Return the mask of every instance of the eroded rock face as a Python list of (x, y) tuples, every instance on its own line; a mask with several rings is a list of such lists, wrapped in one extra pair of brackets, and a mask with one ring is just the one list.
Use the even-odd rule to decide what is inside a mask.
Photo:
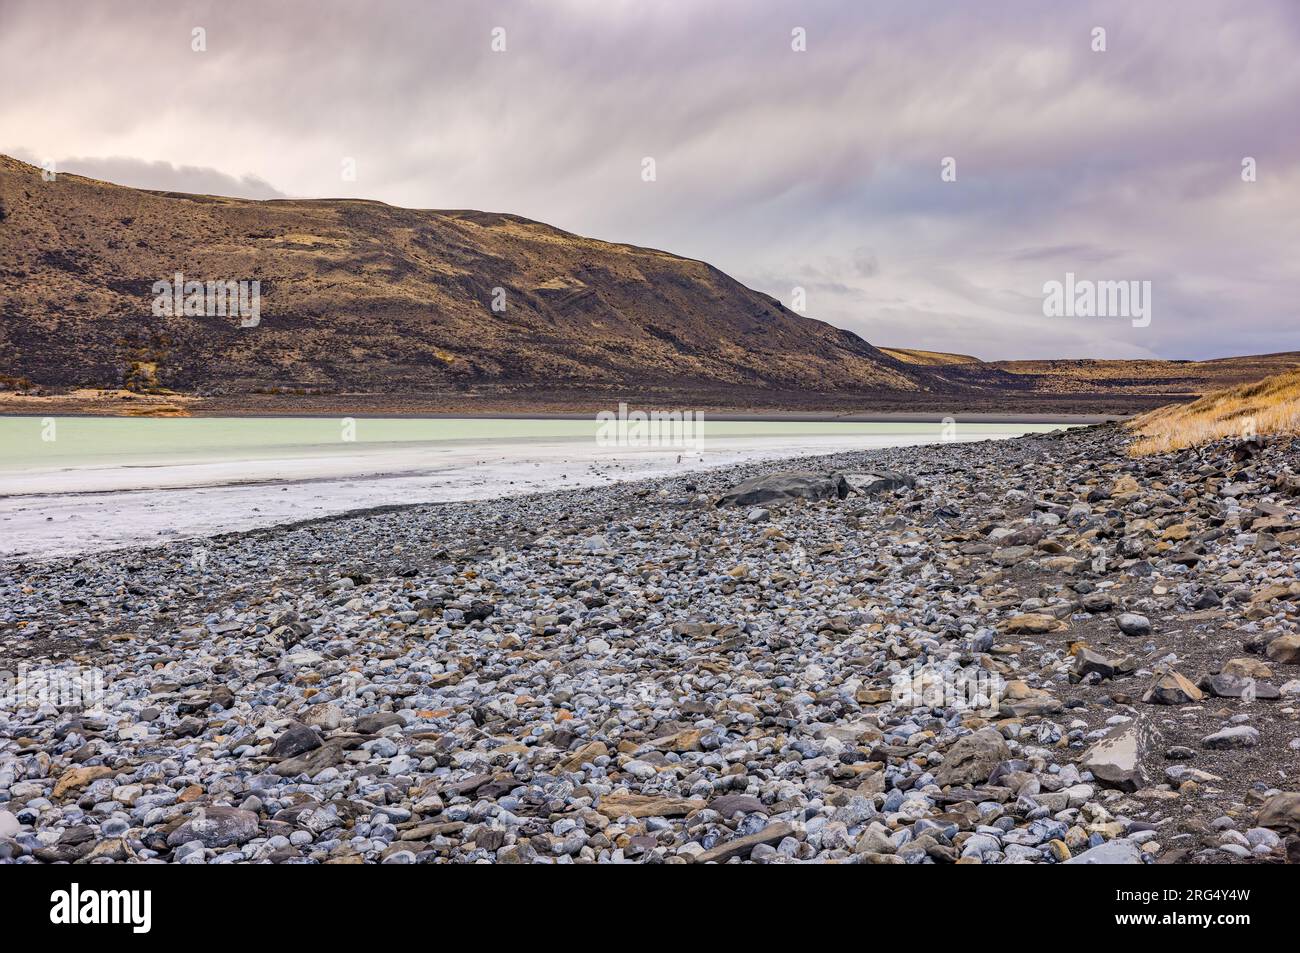
[(1080, 761), (1079, 768), (1090, 771), (1101, 784), (1131, 792), (1149, 785), (1156, 776), (1152, 764), (1159, 745), (1159, 735), (1153, 727), (1143, 720), (1135, 719), (1113, 729), (1089, 749)]
[[(602, 406), (616, 409), (617, 392), (638, 390), (649, 379), (731, 402), (745, 392), (770, 394), (775, 404), (824, 390), (849, 407), (855, 395), (891, 394), (904, 402), (921, 390), (975, 394), (923, 366), (895, 361), (855, 335), (787, 309), (715, 268), (659, 250), (578, 237), (546, 224), (497, 213), (403, 209), (341, 200), (205, 203), (203, 221), (184, 221), (168, 231), (169, 261), (200, 262), (210, 276), (242, 276), (255, 256), (258, 279), (292, 297), (300, 325), (262, 320), (257, 330), (270, 349), (229, 347), (229, 322), (190, 322), (170, 345), (165, 364), (132, 371), (140, 384), (159, 383), (185, 391), (242, 392), (285, 383), (284, 371), (265, 354), (293, 350), (296, 379), (331, 382), (333, 388), (415, 396), (460, 382), (460, 366), (473, 354), (476, 393), (517, 404), (567, 386), (572, 367), (576, 380), (599, 378), (601, 386), (581, 389)], [(41, 170), (0, 155), (0, 190), (7, 218), (0, 230), (0, 259), (7, 271), (0, 339), (4, 373), (55, 385), (119, 387), (123, 375), (121, 341), (137, 333), (140, 293), (126, 278), (154, 274), (152, 221), (177, 219), (176, 196), (61, 176), (58, 191), (27, 188)], [(499, 280), (511, 286), (510, 313), (520, 315), (520, 334), (484, 333), (481, 294)], [(335, 266), (354, 277), (344, 288), (325, 271), (300, 266), (304, 245), (267, 238), (329, 235)], [(438, 321), (396, 321), (400, 301), (437, 302)], [(619, 315), (598, 332), (572, 318), (576, 304)], [(34, 221), (60, 237), (59, 255), (48, 256), (27, 230)], [(50, 313), (38, 288), (64, 281), (59, 314)], [(111, 244), (91, 237), (110, 220), (117, 234)], [(65, 324), (89, 329), (69, 348)], [(371, 268), (371, 248), (383, 248), (387, 267)], [(674, 406), (688, 406), (698, 398), (674, 395)], [(9, 269), (27, 276), (11, 288)], [(488, 284), (469, 294), (465, 281)], [(428, 261), (456, 264), (426, 268)]]
[(739, 484), (718, 499), (717, 506), (739, 506), (748, 507), (801, 500), (812, 500), (843, 499), (850, 493), (849, 484), (843, 476), (836, 474), (828, 475), (810, 471), (786, 470), (752, 478)]

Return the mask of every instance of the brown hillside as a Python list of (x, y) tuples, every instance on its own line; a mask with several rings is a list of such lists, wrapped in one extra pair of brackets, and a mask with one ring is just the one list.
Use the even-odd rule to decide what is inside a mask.
[[(273, 388), (379, 393), (657, 390), (874, 393), (918, 391), (926, 377), (848, 332), (795, 314), (770, 297), (745, 287), (706, 263), (650, 249), (586, 239), (518, 216), (472, 211), (409, 210), (361, 200), (248, 200), (142, 191), (66, 174), (47, 184), (36, 167), (0, 156), (0, 374), (54, 387), (93, 386), (226, 394)], [(247, 329), (229, 317), (154, 317), (152, 284), (177, 272), (196, 280), (261, 280), (261, 325)], [(505, 289), (505, 312), (490, 309), (496, 287)]]

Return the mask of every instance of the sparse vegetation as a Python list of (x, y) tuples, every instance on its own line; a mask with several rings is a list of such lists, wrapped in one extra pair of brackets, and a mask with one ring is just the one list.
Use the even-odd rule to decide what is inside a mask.
[(1295, 433), (1300, 427), (1300, 366), (1291, 370), (1255, 383), (1212, 392), (1190, 403), (1163, 407), (1136, 418), (1127, 425), (1141, 437), (1132, 446), (1130, 452), (1136, 456), (1155, 454), (1203, 444), (1221, 438), (1235, 436), (1245, 438), (1256, 434)]
[(904, 348), (881, 347), (880, 350), (887, 355), (905, 363), (926, 366), (943, 366), (957, 364), (977, 364), (982, 363), (980, 359), (969, 355)]
[(148, 341), (133, 341), (127, 338), (119, 339), (119, 345), (123, 350), (122, 387), (128, 391), (141, 394), (166, 394), (172, 392), (163, 384), (163, 370), (172, 341), (167, 334), (155, 332), (150, 335)]

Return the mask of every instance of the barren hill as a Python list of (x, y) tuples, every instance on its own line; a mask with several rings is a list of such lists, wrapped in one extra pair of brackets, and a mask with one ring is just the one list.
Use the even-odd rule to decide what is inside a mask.
[[(708, 264), (655, 250), (588, 239), (516, 216), (483, 212), (409, 210), (361, 200), (249, 200), (143, 191), (66, 174), (46, 183), (37, 168), (0, 156), (0, 373), (52, 387), (144, 385), (205, 394), (231, 394), (278, 388), (316, 392), (524, 394), (566, 392), (788, 393), (832, 392), (863, 397), (884, 391), (913, 392), (927, 387), (925, 374), (883, 353), (855, 335), (789, 311), (773, 298), (747, 288)], [(261, 323), (245, 328), (233, 317), (154, 316), (152, 286), (180, 271), (187, 280), (260, 280)]]
[[(851, 332), (797, 314), (703, 262), (648, 248), (598, 241), (513, 215), (486, 212), (413, 210), (357, 199), (259, 201), (137, 190), (70, 174), (47, 183), (36, 167), (0, 155), (0, 388), (63, 394), (82, 388), (191, 395), (185, 413), (286, 413), (585, 410), (620, 399), (667, 406), (745, 410), (1127, 413), (1266, 376), (1300, 362), (1300, 353), (1210, 361), (983, 361), (962, 355), (902, 348), (876, 348)], [(243, 328), (238, 317), (154, 314), (155, 285), (180, 273), (188, 281), (260, 281), (260, 322)], [(120, 412), (108, 398), (82, 403), (62, 397), (56, 411)], [(31, 413), (28, 396), (0, 396), (0, 412)]]

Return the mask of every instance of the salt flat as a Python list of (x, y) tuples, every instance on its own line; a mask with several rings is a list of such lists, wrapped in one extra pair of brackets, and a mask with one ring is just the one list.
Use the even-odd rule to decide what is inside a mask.
[(885, 447), (1000, 438), (1053, 429), (1050, 424), (969, 424), (946, 432), (936, 424), (710, 421), (698, 447), (600, 446), (591, 420), (362, 420), (355, 443), (339, 441), (337, 420), (278, 418), (240, 421), (67, 419), (56, 426), (57, 441), (39, 443), (40, 421), (31, 417), (0, 420), (0, 445), (7, 451), (0, 469), (0, 556), (37, 558), (172, 541), (330, 516), (358, 509), (416, 503), (477, 500), (587, 486), (756, 461)]

